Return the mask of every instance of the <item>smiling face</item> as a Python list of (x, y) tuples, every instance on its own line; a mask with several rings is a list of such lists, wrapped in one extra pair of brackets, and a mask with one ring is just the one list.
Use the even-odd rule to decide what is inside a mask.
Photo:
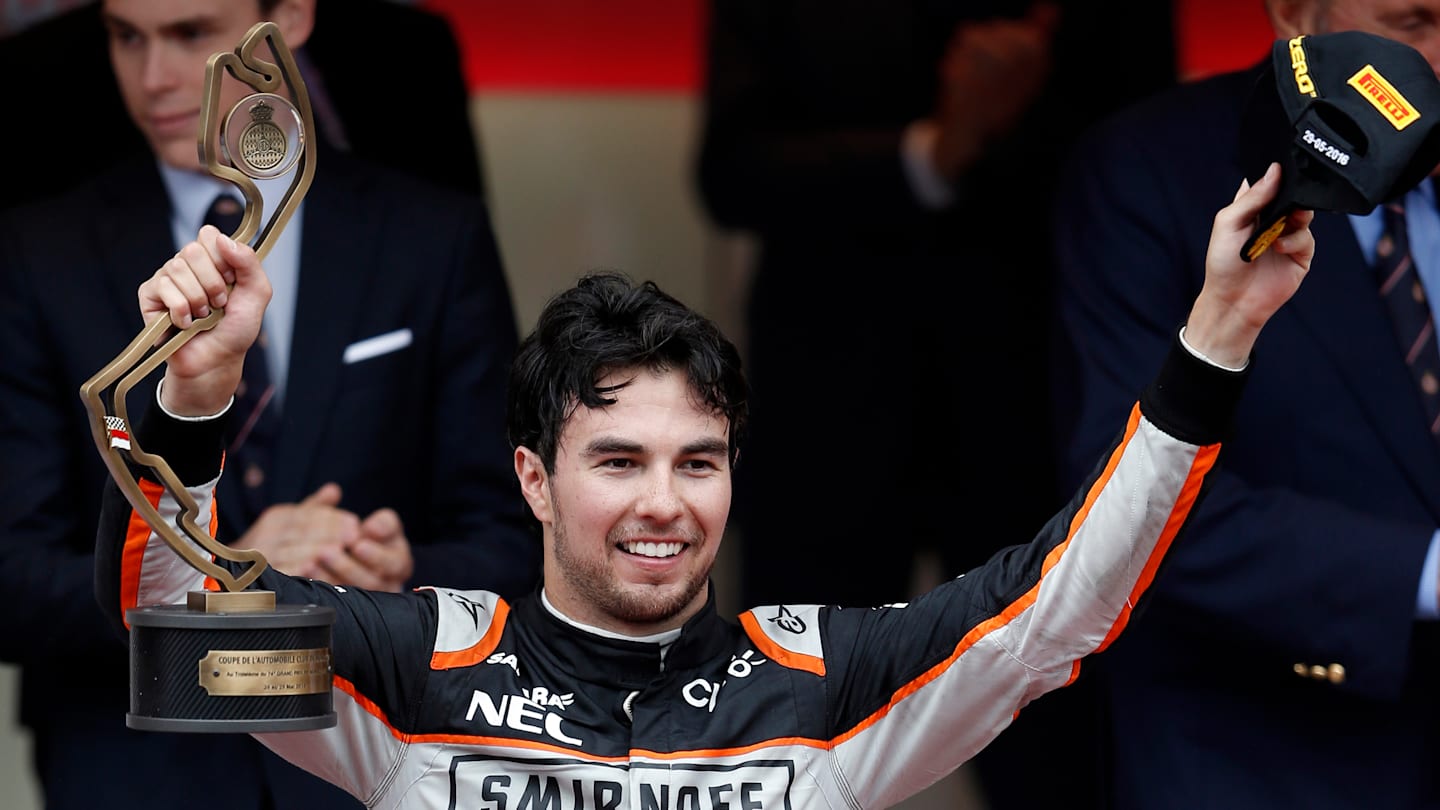
[[(263, 18), (260, 0), (103, 0), (103, 15), (107, 29), (111, 62), (127, 111), (157, 156), (166, 164), (176, 168), (200, 171), (197, 141), (205, 84), (206, 64), (213, 53), (234, 50), (252, 26), (266, 18), (274, 20), (286, 45), (293, 51), (308, 37), (314, 14), (308, 0), (282, 0)], [(246, 85), (228, 76), (221, 82), (220, 115), (224, 115), (240, 100), (254, 91)], [(269, 50), (263, 47), (256, 52), (268, 58)]]
[(544, 529), (544, 582), (547, 596), (557, 609), (575, 621), (630, 635), (644, 635), (678, 627), (704, 606), (710, 570), (717, 554), (731, 502), (731, 472), (728, 461), (728, 425), (724, 419), (697, 405), (681, 371), (654, 373), (642, 370), (610, 374), (599, 382), (602, 387), (630, 381), (614, 394), (616, 403), (600, 409), (577, 408), (563, 427), (553, 473), (547, 473), (538, 456), (525, 446), (516, 450), (515, 462), (524, 495)]

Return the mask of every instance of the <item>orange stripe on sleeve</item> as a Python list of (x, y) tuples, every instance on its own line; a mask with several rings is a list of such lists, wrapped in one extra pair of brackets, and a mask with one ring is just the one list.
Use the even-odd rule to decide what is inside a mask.
[(502, 599), (496, 601), (493, 618), (485, 635), (475, 644), (464, 650), (443, 652), (437, 651), (432, 654), (431, 669), (438, 670), (470, 666), (482, 662), (495, 650), (501, 637), (510, 609), (508, 603)]
[(1196, 455), (1176, 503), (1173, 508), (1160, 538), (1147, 561), (1137, 582), (1128, 599), (1125, 607), (1097, 651), (1103, 651), (1116, 639), (1127, 625), (1134, 605), (1151, 584), (1160, 564), (1185, 520), (1194, 506), (1205, 477), (1214, 466), (1221, 447), (1220, 443), (1200, 447)]
[(981, 639), (1007, 624), (1034, 603), (1039, 588), (1037, 584), (995, 616), (979, 624), (964, 636), (950, 655), (896, 691), (886, 705), (852, 728), (838, 736), (832, 741), (832, 745), (837, 745), (860, 733), (877, 722), (904, 699), (933, 681), (942, 674)]
[[(216, 537), (218, 526), (218, 498), (212, 498), (211, 503), (209, 529), (209, 534), (212, 539)], [(218, 592), (222, 589), (218, 580), (213, 577), (206, 576), (202, 584), (202, 588), (207, 591)], [(212, 563), (215, 558), (213, 553), (210, 557)]]
[[(858, 725), (836, 738), (835, 745), (860, 733), (883, 717), (902, 700), (938, 677), (982, 638), (1000, 629), (1034, 604), (1043, 578), (1058, 562), (1087, 516), (1105, 485), (1113, 475), (1125, 448), (1138, 428), (1141, 416), (1137, 402), (1128, 420), (1124, 437), (1115, 450), (1072, 521), (1065, 540), (1046, 555), (1040, 580), (997, 615), (976, 626), (961, 640), (951, 655), (897, 691), (886, 705)], [(1080, 661), (1072, 663), (1072, 670), (1067, 685), (1079, 677)]]
[(771, 660), (789, 668), (808, 672), (821, 676), (825, 675), (825, 666), (822, 658), (788, 650), (780, 646), (764, 633), (752, 611), (746, 611), (739, 616), (740, 621), (751, 640), (761, 652)]
[[(1037, 597), (1040, 584), (1059, 561), (1088, 516), (1100, 494), (1113, 476), (1123, 454), (1139, 427), (1142, 416), (1138, 403), (1132, 408), (1123, 439), (1117, 446), (1071, 522), (1066, 538), (1046, 555), (1039, 581), (1001, 612), (973, 628), (958, 644), (949, 656), (896, 691), (886, 705), (858, 724), (835, 738), (829, 745), (837, 745), (853, 737), (880, 720), (897, 704), (941, 675), (981, 639), (1013, 621), (1018, 615), (1032, 606)], [(1198, 451), (1156, 546), (1131, 593), (1129, 604), (1133, 604), (1152, 582), (1158, 566), (1195, 503), (1205, 476), (1214, 465), (1220, 448), (1219, 444), (1203, 446)], [(775, 646), (760, 630), (752, 613), (748, 612), (740, 617), (751, 637), (773, 660), (798, 657)], [(1128, 604), (1098, 649), (1103, 650), (1123, 629), (1131, 613)], [(1072, 684), (1079, 676), (1082, 661), (1073, 661), (1066, 685)]]
[[(137, 511), (131, 509), (121, 556), (120, 613), (123, 622), (127, 609), (137, 606), (140, 577), (145, 550), (152, 531), (150, 526)], [(153, 507), (157, 508), (164, 489), (160, 484), (141, 479), (138, 483), (142, 494)]]
[(1057, 563), (1072, 540), (1079, 526), (1084, 524), (1098, 497), (1114, 474), (1125, 449), (1129, 444), (1139, 426), (1141, 414), (1138, 403), (1132, 409), (1128, 419), (1123, 439), (1114, 450), (1109, 458), (1103, 471), (1091, 487), (1082, 505), (1077, 511), (1071, 522), (1065, 541), (1049, 552), (1042, 568), (1042, 579)]

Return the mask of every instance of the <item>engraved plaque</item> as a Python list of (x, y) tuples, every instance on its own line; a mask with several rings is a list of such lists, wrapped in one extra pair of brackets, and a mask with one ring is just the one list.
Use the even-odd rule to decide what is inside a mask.
[(291, 694), (318, 694), (328, 691), (332, 685), (332, 668), (329, 648), (285, 650), (211, 650), (199, 663), (199, 685), (211, 696), (276, 695)]

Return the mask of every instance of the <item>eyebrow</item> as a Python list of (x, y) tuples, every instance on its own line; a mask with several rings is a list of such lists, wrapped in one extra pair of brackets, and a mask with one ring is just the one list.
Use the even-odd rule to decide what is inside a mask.
[(728, 454), (728, 443), (721, 439), (709, 438), (685, 446), (681, 449), (684, 455), (707, 455), (724, 456)]
[[(214, 25), (214, 15), (200, 14), (199, 15), (178, 20), (172, 20), (164, 24), (158, 29), (157, 34), (162, 37), (173, 37), (181, 33)], [(135, 31), (141, 31), (140, 27), (135, 23), (107, 11), (101, 11), (102, 21), (108, 30), (117, 29)]]
[[(615, 437), (599, 437), (588, 444), (582, 454), (589, 456), (605, 455), (618, 453), (625, 454), (639, 454), (644, 452), (644, 446), (636, 442)], [(681, 455), (710, 455), (723, 456), (728, 453), (728, 445), (726, 441), (715, 438), (707, 438), (682, 446)]]

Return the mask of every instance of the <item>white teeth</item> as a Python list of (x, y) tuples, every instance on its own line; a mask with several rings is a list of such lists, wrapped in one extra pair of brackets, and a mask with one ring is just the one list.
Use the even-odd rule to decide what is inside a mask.
[(622, 544), (627, 552), (643, 556), (659, 558), (673, 556), (681, 552), (684, 544), (679, 542), (629, 542)]

